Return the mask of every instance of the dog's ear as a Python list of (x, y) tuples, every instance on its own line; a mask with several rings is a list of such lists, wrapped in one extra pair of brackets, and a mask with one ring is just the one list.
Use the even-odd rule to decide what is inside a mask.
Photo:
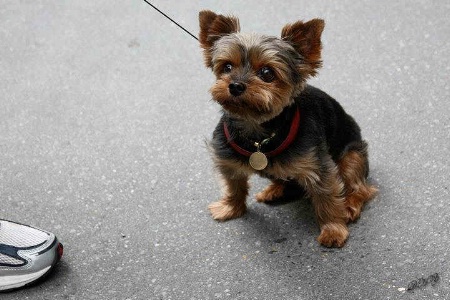
[(316, 69), (320, 68), (322, 63), (321, 58), (321, 35), (325, 25), (325, 22), (321, 19), (314, 19), (307, 22), (298, 21), (292, 24), (288, 24), (282, 28), (281, 38), (286, 41), (289, 42), (302, 57), (307, 66), (303, 66), (304, 71), (307, 71), (313, 77), (316, 73)]
[(211, 11), (207, 10), (204, 10), (199, 13), (199, 17), (200, 31), (199, 36), (200, 46), (204, 49), (204, 53), (205, 63), (207, 67), (212, 67), (211, 54), (211, 48), (218, 39), (225, 35), (232, 33), (239, 32), (240, 30), (239, 20), (235, 17), (229, 16), (218, 15)]

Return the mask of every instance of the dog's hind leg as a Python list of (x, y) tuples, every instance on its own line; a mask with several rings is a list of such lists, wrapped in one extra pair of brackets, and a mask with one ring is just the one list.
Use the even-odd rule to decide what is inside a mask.
[(348, 216), (348, 222), (355, 221), (360, 216), (361, 210), (364, 204), (375, 196), (377, 192), (375, 186), (368, 184), (366, 180), (369, 170), (367, 143), (363, 141), (351, 143), (346, 149), (337, 164), (339, 172), (345, 186), (345, 204)]

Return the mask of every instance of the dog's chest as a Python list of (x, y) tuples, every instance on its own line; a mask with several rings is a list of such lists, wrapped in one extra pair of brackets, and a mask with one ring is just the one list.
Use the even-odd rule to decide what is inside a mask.
[(275, 180), (290, 181), (297, 177), (297, 174), (301, 172), (301, 166), (297, 166), (296, 168), (291, 168), (293, 167), (288, 164), (284, 164), (279, 162), (272, 163), (274, 162), (270, 162), (268, 166), (262, 170), (256, 171), (258, 170), (254, 170), (255, 173), (262, 177), (267, 178), (271, 180)]

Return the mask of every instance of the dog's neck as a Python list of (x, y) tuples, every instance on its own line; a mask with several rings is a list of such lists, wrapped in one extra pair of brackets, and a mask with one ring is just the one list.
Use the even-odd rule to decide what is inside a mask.
[(283, 126), (289, 126), (293, 116), (293, 108), (294, 104), (284, 108), (280, 114), (273, 118), (267, 121), (260, 123), (255, 120), (251, 119), (246, 119), (235, 117), (231, 115), (226, 112), (223, 113), (228, 120), (227, 124), (228, 123), (232, 126), (234, 135), (236, 134), (243, 139), (257, 141), (262, 140), (268, 138), (273, 134), (278, 132)]
[(264, 123), (259, 123), (254, 120), (249, 120), (238, 118), (231, 118), (232, 122), (233, 130), (236, 133), (242, 138), (256, 140), (262, 139), (269, 135), (270, 133), (262, 124)]

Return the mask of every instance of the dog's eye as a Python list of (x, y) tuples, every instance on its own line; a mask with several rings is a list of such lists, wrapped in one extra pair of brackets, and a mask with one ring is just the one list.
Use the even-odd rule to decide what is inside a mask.
[(230, 73), (233, 67), (230, 63), (228, 63), (224, 65), (223, 70), (224, 73)]
[(263, 81), (268, 82), (272, 82), (275, 78), (275, 74), (273, 69), (269, 67), (265, 66), (266, 67), (263, 67), (259, 70), (258, 75)]

